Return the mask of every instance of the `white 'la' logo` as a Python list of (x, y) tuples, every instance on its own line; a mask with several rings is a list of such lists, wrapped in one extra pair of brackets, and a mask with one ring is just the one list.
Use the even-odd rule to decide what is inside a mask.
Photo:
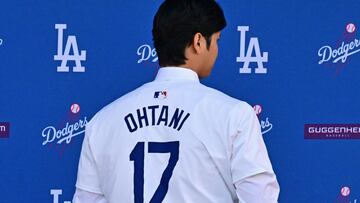
[[(73, 72), (85, 72), (85, 67), (81, 66), (81, 61), (85, 61), (86, 59), (86, 51), (82, 50), (80, 55), (77, 44), (76, 38), (77, 37), (72, 35), (68, 36), (64, 52), (63, 49), (63, 30), (67, 28), (66, 24), (55, 24), (55, 29), (59, 30), (58, 31), (58, 46), (57, 55), (54, 56), (54, 60), (61, 60), (61, 65), (57, 67), (57, 72), (69, 72), (69, 68), (67, 65), (67, 61), (70, 60), (75, 61), (75, 67), (73, 67)], [(70, 55), (70, 51), (71, 47), (73, 51), (73, 55)]]
[[(238, 26), (237, 29), (241, 33), (240, 38), (240, 56), (236, 58), (237, 63), (238, 62), (244, 62), (244, 65), (239, 70), (240, 73), (245, 73), (250, 74), (252, 70), (249, 66), (250, 62), (256, 62), (258, 66), (258, 67), (255, 68), (255, 73), (258, 74), (266, 74), (268, 69), (263, 66), (263, 62), (268, 62), (268, 52), (263, 52), (263, 56), (261, 56), (261, 55), (258, 38), (256, 37), (251, 37), (250, 39), (249, 46), (247, 50), (245, 56), (245, 40), (246, 32), (249, 31), (249, 26)], [(252, 53), (254, 49), (255, 51), (255, 56), (252, 56)]]

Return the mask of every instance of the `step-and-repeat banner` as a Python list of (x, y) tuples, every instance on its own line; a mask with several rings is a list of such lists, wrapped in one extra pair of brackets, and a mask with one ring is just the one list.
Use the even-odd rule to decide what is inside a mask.
[[(152, 42), (152, 19), (162, 0), (146, 1), (125, 1), (121, 0), (89, 1), (3, 0), (0, 4), (0, 203), (36, 202), (41, 203), (70, 203), (74, 194), (77, 169), (86, 124), (96, 112), (112, 101), (144, 83), (153, 80), (158, 68), (158, 58)], [(219, 42), (219, 56), (211, 76), (201, 82), (252, 105), (258, 116), (271, 161), (281, 187), (279, 203), (360, 203), (360, 71), (360, 2), (356, 0), (329, 1), (295, 0), (260, 1), (219, 0), (228, 22)]]

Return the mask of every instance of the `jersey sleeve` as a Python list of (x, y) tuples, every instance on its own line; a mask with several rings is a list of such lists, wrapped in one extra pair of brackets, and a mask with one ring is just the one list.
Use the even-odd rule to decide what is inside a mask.
[(279, 191), (279, 186), (277, 182), (275, 174), (264, 172), (266, 173), (261, 173), (247, 178), (236, 183), (235, 182), (236, 192), (240, 203), (277, 203), (280, 190)]
[(274, 174), (271, 163), (269, 159), (266, 147), (263, 139), (259, 122), (257, 117), (252, 107), (248, 104), (244, 102), (239, 103), (232, 112), (230, 123), (231, 157), (231, 169), (233, 181), (233, 184), (255, 175), (263, 173), (267, 173)]
[(94, 193), (101, 194), (102, 194), (99, 177), (97, 170), (96, 164), (93, 153), (91, 147), (90, 141), (92, 130), (91, 121), (87, 124), (85, 132), (85, 136), (83, 142), (82, 147), (78, 169), (76, 185), (76, 187), (82, 190)]
[(73, 199), (73, 203), (108, 203), (104, 196), (104, 195), (99, 194), (86, 191), (82, 190), (77, 188), (74, 195)]

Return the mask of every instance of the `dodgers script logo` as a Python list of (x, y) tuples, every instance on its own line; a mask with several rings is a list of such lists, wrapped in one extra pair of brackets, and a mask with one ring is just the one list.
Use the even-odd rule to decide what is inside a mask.
[(3, 44), (3, 40), (4, 39), (0, 38), (0, 46), (4, 45)]
[(42, 130), (42, 136), (44, 140), (42, 144), (44, 146), (53, 143), (56, 145), (60, 145), (63, 143), (69, 144), (75, 136), (82, 135), (85, 131), (86, 124), (88, 123), (87, 118), (86, 116), (82, 118), (81, 118), (79, 114), (80, 110), (80, 105), (76, 103), (75, 103), (70, 106), (69, 113), (68, 111), (69, 114), (63, 123), (57, 126), (51, 125), (50, 125), (46, 127)]
[(156, 50), (149, 45), (148, 44), (144, 44), (139, 47), (137, 51), (137, 55), (141, 57), (140, 58), (137, 63), (139, 63), (138, 64), (151, 59), (152, 62), (157, 62), (158, 60), (157, 54)]
[[(50, 193), (53, 197), (53, 203), (59, 203), (59, 198), (60, 200), (59, 196), (62, 195), (62, 190), (60, 189), (52, 189), (51, 188)], [(65, 201), (62, 203), (71, 203), (71, 201)]]
[[(251, 70), (253, 69), (249, 68), (250, 63), (257, 63), (257, 67), (255, 69), (255, 73), (258, 74), (266, 74), (267, 72), (267, 68), (265, 68), (263, 64), (264, 62), (268, 62), (268, 52), (263, 52), (261, 56), (261, 54), (259, 42), (257, 37), (251, 37), (250, 40), (247, 50), (245, 50), (246, 45), (245, 42), (246, 36), (246, 32), (249, 31), (249, 26), (238, 26), (237, 29), (240, 33), (240, 56), (236, 58), (237, 63), (238, 62), (244, 62), (243, 66), (239, 70), (240, 74), (249, 74), (253, 71)], [(255, 56), (252, 56), (253, 51), (255, 51)]]
[(48, 126), (43, 129), (42, 133), (42, 137), (45, 138), (45, 139), (42, 144), (43, 145), (54, 142), (57, 144), (62, 144), (64, 141), (67, 145), (71, 142), (72, 138), (81, 134), (85, 132), (85, 127), (88, 122), (86, 117), (82, 118), (84, 119), (79, 119), (77, 122), (69, 124), (71, 123), (67, 122), (66, 124), (63, 128), (59, 129), (53, 126)]
[(356, 26), (352, 23), (350, 23), (346, 26), (344, 34), (342, 36), (334, 46), (326, 45), (322, 46), (318, 51), (318, 55), (320, 58), (318, 64), (325, 64), (342, 66), (343, 65), (347, 62), (349, 56), (353, 55), (359, 52), (360, 52), (360, 39), (355, 38), (355, 34)]
[[(65, 49), (64, 51), (63, 48), (63, 31), (67, 28), (67, 24), (55, 24), (55, 29), (59, 30), (58, 31), (58, 44), (57, 55), (54, 56), (54, 60), (59, 61), (61, 61), (61, 65), (57, 67), (57, 72), (69, 72), (69, 66), (68, 68), (67, 63), (70, 59), (70, 61), (75, 61), (75, 67), (73, 67), (72, 71), (75, 72), (85, 72), (85, 67), (81, 66), (81, 61), (86, 61), (86, 52), (85, 50), (81, 50), (81, 54), (79, 54), (78, 46), (77, 43), (76, 36), (72, 35), (69, 35), (66, 42)], [(70, 55), (70, 52), (72, 48), (73, 54), (74, 55)]]

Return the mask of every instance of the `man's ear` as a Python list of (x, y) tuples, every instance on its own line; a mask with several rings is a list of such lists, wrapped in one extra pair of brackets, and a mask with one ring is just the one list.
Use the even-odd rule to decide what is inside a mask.
[(204, 42), (203, 41), (204, 38), (202, 34), (200, 33), (196, 33), (193, 38), (193, 45), (195, 53), (198, 54), (202, 53), (203, 47), (204, 46), (205, 46)]

